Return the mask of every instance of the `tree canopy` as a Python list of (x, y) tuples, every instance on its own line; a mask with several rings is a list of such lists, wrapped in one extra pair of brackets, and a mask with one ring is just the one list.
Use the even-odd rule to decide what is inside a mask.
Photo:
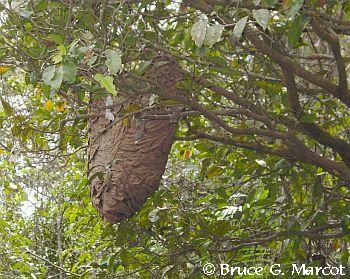
[[(120, 1), (98, 0), (46, 0), (10, 1), (1, 0), (0, 5), (0, 213), (0, 276), (8, 278), (206, 278), (202, 267), (207, 263), (215, 264), (228, 263), (233, 266), (282, 264), (288, 270), (290, 263), (335, 264), (349, 266), (350, 198), (350, 91), (348, 84), (350, 53), (350, 1), (298, 0), (181, 0), (126, 0)], [(177, 128), (167, 166), (160, 187), (133, 217), (114, 225), (103, 221), (91, 203), (87, 156), (89, 127), (88, 120), (98, 117), (127, 126), (136, 114), (148, 119), (170, 119), (174, 114), (159, 113), (168, 107), (180, 107), (176, 114)], [(173, 78), (172, 74), (160, 71), (162, 83), (147, 74), (153, 66), (161, 68), (167, 63), (154, 61), (160, 54), (172, 58), (181, 70), (181, 77), (175, 85), (177, 94), (164, 82)], [(148, 103), (124, 105), (117, 114), (114, 109), (127, 100), (141, 94), (144, 87), (151, 96)], [(96, 103), (100, 105), (102, 115), (93, 114)]]

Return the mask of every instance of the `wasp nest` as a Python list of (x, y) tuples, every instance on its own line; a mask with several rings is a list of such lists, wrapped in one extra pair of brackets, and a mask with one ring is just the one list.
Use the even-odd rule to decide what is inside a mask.
[[(177, 118), (171, 117), (144, 117), (144, 112), (148, 110), (150, 101), (153, 96), (161, 91), (168, 94), (179, 94), (176, 84), (182, 77), (180, 67), (172, 57), (164, 55), (159, 55), (154, 59), (153, 63), (146, 72), (142, 82), (135, 86), (135, 79), (124, 79), (119, 85), (119, 91), (129, 96), (128, 101), (121, 102), (119, 97), (113, 96), (91, 99), (91, 106), (90, 113), (97, 116), (89, 119), (89, 173), (92, 201), (94, 206), (106, 221), (113, 223), (129, 218), (139, 210), (145, 202), (158, 188), (166, 166), (168, 155), (172, 145), (177, 123)], [(175, 115), (176, 109), (167, 107), (147, 112), (148, 116), (155, 114), (159, 115), (165, 112), (170, 115)], [(106, 110), (106, 105), (113, 103), (117, 105)], [(153, 83), (151, 84), (144, 81), (149, 80)]]

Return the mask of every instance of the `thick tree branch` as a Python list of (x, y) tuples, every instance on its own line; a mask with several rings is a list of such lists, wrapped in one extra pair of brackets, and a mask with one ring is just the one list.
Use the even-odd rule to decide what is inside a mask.
[(273, 148), (257, 143), (237, 141), (228, 137), (225, 137), (213, 135), (196, 131), (192, 136), (185, 138), (177, 138), (177, 140), (186, 140), (207, 139), (211, 141), (223, 143), (224, 144), (246, 149), (252, 150), (262, 154), (268, 154), (278, 156), (284, 158), (288, 160), (305, 162), (314, 165), (318, 166), (335, 175), (338, 175), (349, 183), (350, 183), (350, 171), (344, 163), (340, 162), (336, 162), (324, 157), (318, 155), (313, 152), (301, 143), (291, 144), (290, 142), (287, 146), (280, 148)]
[(262, 154), (268, 154), (277, 156), (282, 157), (288, 159), (298, 159), (294, 155), (293, 151), (287, 147), (277, 148), (272, 148), (258, 143), (246, 142), (232, 139), (228, 137), (218, 136), (205, 133), (197, 131), (193, 131), (193, 135), (183, 138), (176, 138), (176, 140), (185, 141), (191, 141), (199, 139), (206, 139), (215, 142), (217, 142), (236, 147), (250, 150), (255, 151)]
[(200, 112), (204, 116), (208, 119), (216, 123), (225, 130), (233, 135), (256, 135), (271, 138), (287, 140), (293, 141), (295, 139), (287, 133), (270, 130), (254, 128), (234, 128), (230, 126), (221, 118), (217, 115), (213, 113), (209, 110), (205, 108), (195, 101), (191, 99), (182, 96), (178, 96), (172, 95), (170, 98), (177, 100), (183, 103)]
[(302, 108), (300, 104), (298, 93), (294, 77), (292, 73), (287, 70), (282, 68), (284, 76), (284, 82), (286, 86), (288, 93), (288, 99), (292, 110), (295, 116), (299, 122), (299, 128), (306, 134), (310, 136), (316, 140), (320, 143), (326, 146), (330, 147), (339, 154), (347, 165), (350, 166), (350, 144), (343, 140), (335, 137), (328, 133), (324, 131), (315, 124), (311, 123), (304, 123), (298, 119), (302, 112)]
[(321, 24), (321, 21), (316, 18), (314, 18), (311, 23), (312, 26), (314, 30), (320, 38), (328, 43), (333, 53), (337, 66), (339, 78), (339, 86), (340, 94), (341, 96), (348, 95), (349, 95), (348, 89), (347, 78), (346, 68), (344, 60), (341, 54), (341, 50), (338, 36), (336, 34), (328, 33), (326, 30), (325, 26)]
[(327, 80), (320, 77), (305, 69), (298, 64), (293, 62), (277, 51), (269, 45), (263, 40), (259, 38), (260, 34), (256, 31), (253, 31), (251, 28), (247, 27), (244, 33), (246, 38), (251, 42), (252, 42), (256, 49), (269, 57), (283, 68), (287, 70), (292, 72), (300, 77), (313, 84), (322, 88), (327, 92), (333, 96), (341, 101), (349, 107), (350, 107), (350, 95), (348, 91), (344, 94), (340, 94), (338, 86), (332, 83)]

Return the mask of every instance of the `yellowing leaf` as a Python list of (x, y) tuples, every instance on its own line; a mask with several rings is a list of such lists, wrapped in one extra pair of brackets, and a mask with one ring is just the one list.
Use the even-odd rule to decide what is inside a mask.
[(60, 55), (55, 55), (52, 57), (52, 61), (56, 64), (57, 64), (63, 60), (63, 57)]
[(45, 104), (45, 106), (46, 110), (51, 111), (53, 109), (54, 105), (52, 101), (50, 100), (48, 100)]
[(4, 150), (0, 148), (0, 155), (4, 153)]
[(0, 66), (0, 74), (3, 74), (9, 71), (11, 69), (8, 67), (4, 66)]
[(125, 117), (125, 118), (122, 119), (122, 125), (125, 127), (129, 125), (129, 119)]
[(341, 248), (341, 242), (338, 240), (334, 240), (332, 247), (334, 252), (335, 251), (336, 251)]
[(63, 112), (65, 110), (66, 106), (66, 102), (62, 101), (63, 102), (59, 102), (56, 106), (56, 110), (59, 112)]
[(63, 55), (61, 56), (66, 55), (67, 51), (66, 53), (66, 49), (61, 43), (58, 48), (60, 55)]
[(127, 113), (132, 113), (137, 111), (142, 107), (139, 104), (135, 103), (131, 103), (124, 111)]
[(217, 176), (222, 172), (222, 168), (218, 166), (213, 166), (209, 168), (207, 172), (207, 178), (210, 179)]

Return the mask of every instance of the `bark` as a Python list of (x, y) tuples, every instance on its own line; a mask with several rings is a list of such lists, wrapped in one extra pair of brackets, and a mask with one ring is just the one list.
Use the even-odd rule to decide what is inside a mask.
[[(115, 121), (108, 120), (104, 117), (89, 118), (89, 171), (92, 202), (94, 206), (105, 220), (112, 223), (116, 223), (132, 216), (140, 209), (147, 199), (151, 195), (157, 190), (164, 172), (178, 121), (172, 117), (165, 119), (145, 119), (142, 112), (133, 114), (125, 118), (125, 110), (132, 104), (136, 107), (144, 108), (148, 107), (150, 96), (154, 93), (146, 83), (141, 86), (134, 86), (135, 80), (126, 79), (121, 82), (120, 90), (128, 94), (133, 93), (129, 102), (117, 106), (113, 109), (113, 113), (116, 117)], [(170, 56), (161, 55), (156, 57), (152, 65), (145, 75), (157, 84), (157, 87), (172, 94), (177, 94), (176, 83), (182, 76), (179, 66)], [(106, 97), (95, 100), (91, 100), (92, 108), (89, 113), (100, 115), (105, 113), (105, 109), (97, 108), (105, 106)], [(175, 111), (174, 107), (170, 109), (171, 113)], [(152, 113), (159, 113), (159, 110)]]

